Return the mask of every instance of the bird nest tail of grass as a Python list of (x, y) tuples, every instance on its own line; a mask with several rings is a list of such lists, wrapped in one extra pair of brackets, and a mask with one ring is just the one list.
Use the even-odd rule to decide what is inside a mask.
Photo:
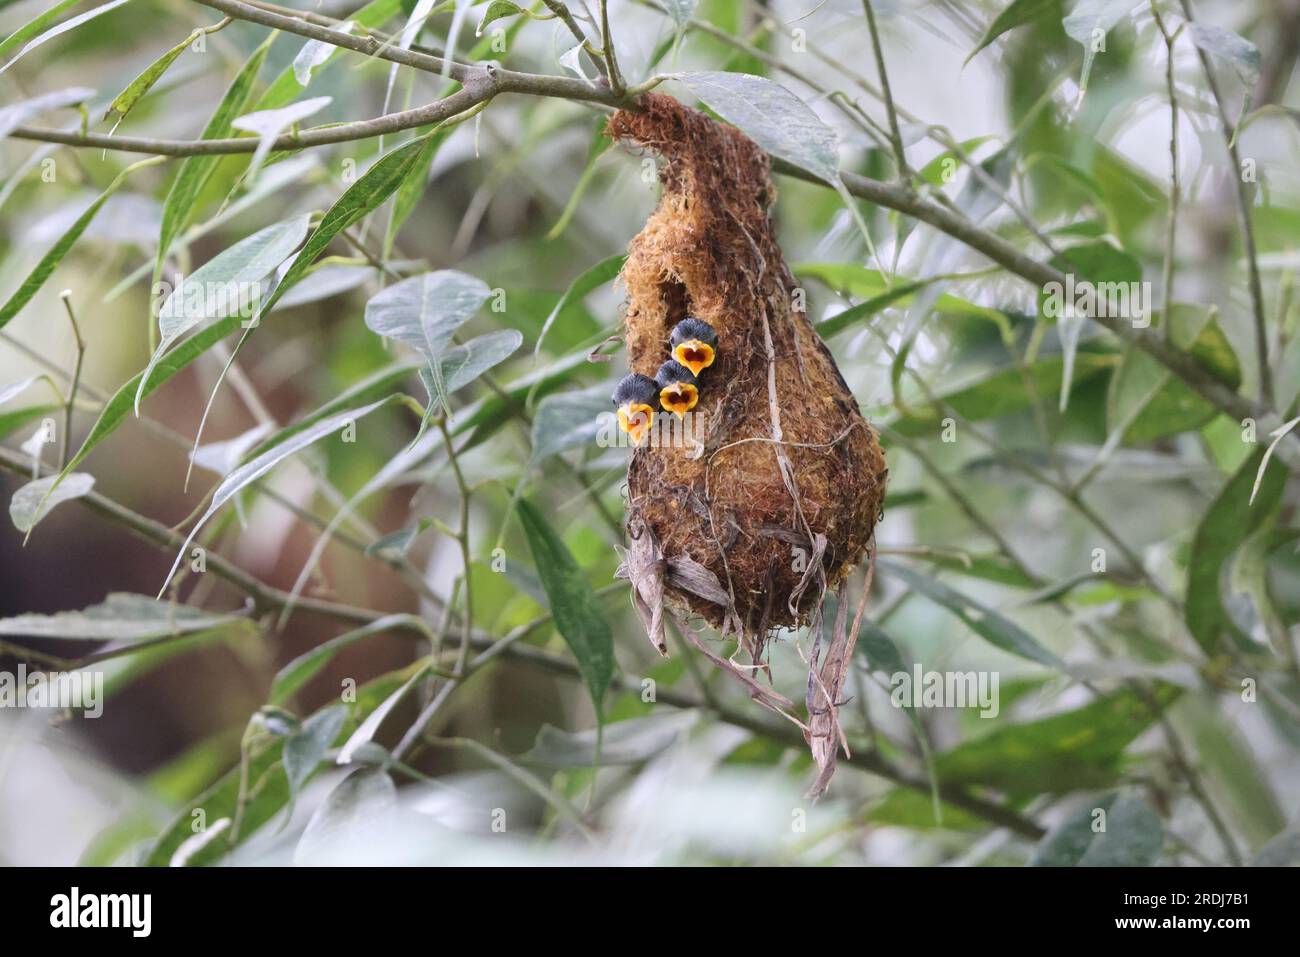
[[(622, 275), (627, 291), (625, 337), (631, 371), (651, 376), (668, 355), (670, 330), (688, 315), (708, 322), (717, 333), (716, 361), (700, 375), (699, 403), (683, 422), (665, 412), (629, 462), (627, 511), (628, 551), (620, 572), (632, 582), (633, 599), (656, 649), (666, 654), (665, 615), (698, 650), (745, 682), (756, 700), (800, 725), (821, 771), (811, 791), (825, 790), (842, 737), (837, 715), (859, 621), (849, 631), (842, 601), (828, 641), (822, 641), (822, 611), (827, 591), (837, 589), (868, 552), (883, 502), (887, 469), (882, 451), (831, 355), (809, 321), (778, 243), (769, 211), (775, 197), (768, 156), (741, 132), (661, 94), (643, 96), (640, 112), (618, 111), (609, 121), (607, 135), (660, 157), (661, 201), (634, 239)], [(812, 638), (808, 661), (807, 720), (796, 717), (791, 701), (771, 688), (766, 646), (778, 631), (805, 627)], [(736, 655), (724, 659), (699, 640), (688, 619), (701, 618), (737, 643)]]

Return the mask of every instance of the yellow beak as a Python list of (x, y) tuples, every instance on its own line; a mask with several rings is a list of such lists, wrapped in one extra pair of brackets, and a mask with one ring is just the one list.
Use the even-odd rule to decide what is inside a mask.
[(618, 408), (617, 413), (620, 428), (629, 435), (635, 445), (641, 445), (644, 436), (648, 433), (656, 411), (650, 406), (643, 403), (628, 403)]
[(698, 390), (696, 386), (688, 383), (672, 383), (660, 391), (660, 404), (666, 410), (676, 414), (679, 418), (683, 418), (685, 413), (694, 408), (698, 401)]
[(715, 358), (715, 351), (713, 347), (699, 340), (688, 340), (677, 345), (674, 350), (674, 358), (682, 365), (689, 369), (693, 375), (698, 376), (702, 370), (712, 365)]

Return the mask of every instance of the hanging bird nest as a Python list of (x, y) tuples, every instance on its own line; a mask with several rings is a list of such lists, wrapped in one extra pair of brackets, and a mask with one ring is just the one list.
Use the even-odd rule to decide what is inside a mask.
[[(661, 201), (632, 243), (622, 275), (627, 291), (625, 338), (631, 370), (651, 377), (668, 356), (673, 327), (688, 316), (704, 320), (717, 332), (716, 361), (699, 376), (699, 399), (683, 431), (653, 430), (648, 444), (635, 450), (628, 468), (628, 554), (621, 573), (632, 580), (634, 599), (653, 644), (665, 654), (664, 614), (699, 617), (736, 641), (749, 663), (725, 662), (698, 641), (696, 646), (743, 679), (760, 702), (782, 711), (803, 726), (827, 781), (840, 734), (835, 718), (853, 637), (845, 634), (842, 601), (835, 639), (820, 662), (821, 609), (827, 589), (834, 589), (864, 557), (883, 503), (887, 470), (883, 453), (829, 352), (808, 320), (768, 214), (775, 195), (768, 156), (745, 135), (661, 94), (642, 96), (640, 112), (620, 111), (609, 119), (608, 135), (660, 156)], [(766, 666), (765, 645), (777, 630), (807, 625), (815, 639), (809, 675), (808, 725), (789, 714), (789, 701), (754, 679)]]

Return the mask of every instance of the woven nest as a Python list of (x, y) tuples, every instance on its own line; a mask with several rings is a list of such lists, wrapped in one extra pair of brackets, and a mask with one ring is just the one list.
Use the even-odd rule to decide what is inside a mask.
[(637, 449), (629, 467), (628, 529), (635, 538), (648, 531), (665, 560), (686, 559), (713, 574), (728, 596), (712, 601), (668, 582), (664, 597), (715, 625), (754, 636), (803, 623), (826, 588), (834, 587), (863, 556), (881, 508), (887, 472), (883, 454), (826, 346), (792, 300), (796, 285), (777, 244), (768, 210), (775, 196), (767, 155), (743, 134), (663, 95), (643, 97), (644, 112), (619, 112), (610, 119), (609, 134), (660, 154), (663, 191), (658, 206), (632, 243), (622, 276), (628, 292), (625, 332), (631, 370), (651, 376), (669, 354), (668, 337), (674, 325), (689, 314), (709, 322), (718, 333), (718, 361), (701, 376), (701, 396), (691, 433), (704, 447), (677, 443)]
[[(652, 642), (665, 654), (663, 613), (698, 616), (737, 640), (755, 668), (762, 665), (767, 639), (779, 629), (820, 623), (822, 600), (864, 556), (882, 508), (887, 472), (883, 453), (829, 352), (795, 300), (796, 284), (777, 243), (768, 211), (775, 197), (768, 156), (745, 135), (663, 95), (647, 95), (639, 112), (620, 111), (608, 122), (608, 135), (661, 156), (662, 197), (642, 230), (632, 241), (622, 276), (628, 295), (624, 333), (631, 370), (651, 377), (669, 354), (669, 332), (687, 315), (703, 319), (717, 330), (717, 360), (702, 374), (690, 442), (659, 442), (635, 450), (629, 465), (627, 515), (629, 550), (622, 572), (634, 582), (634, 598)], [(820, 687), (829, 709), (838, 705), (838, 688)], [(818, 682), (815, 654), (810, 675), (809, 712)]]

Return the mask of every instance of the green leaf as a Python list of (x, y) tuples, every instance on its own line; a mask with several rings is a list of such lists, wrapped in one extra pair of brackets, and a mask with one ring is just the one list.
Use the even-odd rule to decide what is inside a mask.
[(405, 380), (420, 367), (412, 362), (403, 362), (389, 366), (348, 387), (318, 408), (265, 439), (255, 448), (243, 456), (242, 463), (262, 455), (292, 437), (323, 420), (340, 412), (383, 399), (390, 399)]
[(339, 431), (381, 407), (406, 397), (391, 396), (360, 408), (352, 409), (322, 419), (311, 426), (280, 442), (233, 471), (217, 487), (208, 508), (189, 532), (163, 585), (164, 591), (185, 556), (190, 542), (212, 516), (238, 492), (267, 473), (284, 459), (330, 434)]
[(921, 593), (957, 616), (971, 629), (993, 645), (1011, 654), (1055, 668), (1065, 670), (1065, 663), (1061, 658), (1040, 644), (1024, 630), (992, 609), (970, 599), (944, 584), (907, 566), (881, 560), (877, 566), (890, 575), (898, 578), (910, 588)]
[(1015, 28), (1060, 10), (1062, 0), (1014, 0), (1004, 8), (990, 24), (962, 65), (967, 63), (999, 37)]
[[(841, 313), (817, 324), (816, 328), (825, 335), (835, 332), (857, 318), (862, 318), (895, 303), (905, 305), (913, 301), (913, 294), (940, 281), (961, 277), (953, 275), (940, 275), (921, 280), (913, 281), (897, 276), (892, 277), (893, 285), (888, 284), (881, 271), (850, 263), (799, 263), (790, 267), (797, 277), (815, 279), (834, 291), (855, 296), (867, 297), (868, 301), (850, 308), (847, 313), (870, 304), (870, 310), (863, 315), (854, 315), (847, 318)], [(961, 315), (1000, 321), (1002, 317), (1000, 311), (948, 294), (940, 294), (933, 302), (932, 309), (938, 313)]]
[(259, 142), (245, 175), (248, 182), (252, 181), (260, 169), (274, 142), (285, 130), (318, 113), (332, 102), (332, 97), (324, 96), (290, 104), (281, 108), (251, 112), (238, 117), (231, 122), (234, 129), (257, 134)]
[(989, 826), (984, 819), (947, 803), (940, 802), (941, 818), (937, 821), (933, 801), (920, 791), (901, 788), (894, 788), (866, 812), (866, 819), (877, 824), (916, 829), (927, 829), (939, 827), (947, 830), (983, 832)]
[[(471, 383), (516, 352), (522, 344), (523, 336), (516, 330), (503, 330), (479, 336), (462, 345), (450, 349), (441, 358), (439, 363), (445, 391), (449, 395)], [(433, 381), (433, 376), (428, 366), (420, 370), (420, 375), (427, 388)]]
[(46, 381), (57, 395), (59, 391), (51, 377), (47, 374), (36, 374), (8, 386), (0, 387), (0, 405), (4, 404), (23, 392), (32, 385), (39, 381)]
[(295, 799), (303, 786), (325, 758), (326, 751), (330, 748), (341, 732), (348, 716), (346, 707), (340, 704), (315, 713), (302, 722), (299, 728), (287, 736), (282, 748), (282, 761), (288, 787), (287, 815), (291, 817)]
[(308, 268), (335, 237), (382, 204), (398, 187), (414, 162), (418, 159), (423, 142), (416, 138), (390, 151), (376, 161), (363, 176), (356, 180), (330, 208), (285, 273), (279, 284), (263, 302), (253, 320), (254, 324), (270, 311), (282, 295), (305, 274)]
[(0, 109), (0, 141), (6, 139), (14, 129), (41, 113), (81, 103), (95, 95), (95, 91), (87, 87), (72, 87), (66, 89), (44, 94)]
[(103, 602), (78, 611), (59, 612), (51, 615), (25, 614), (0, 620), (0, 635), (66, 640), (125, 641), (134, 642), (209, 630), (243, 618), (236, 614), (216, 614), (191, 606), (160, 601), (148, 596), (121, 592), (109, 594)]
[[(201, 155), (184, 158), (164, 201), (155, 271), (159, 273), (172, 243), (194, 218), (198, 197), (214, 172), (221, 157)], [(200, 136), (201, 140), (228, 138), (233, 134), (232, 121), (245, 112), (253, 93), (255, 81), (272, 43), (273, 36), (258, 47), (233, 80)]]
[(366, 547), (365, 552), (366, 556), (375, 556), (385, 559), (389, 559), (405, 555), (416, 537), (433, 524), (431, 519), (425, 518), (385, 535)]
[(1251, 492), (1266, 451), (1261, 447), (1251, 455), (1226, 482), (1203, 516), (1194, 535), (1188, 560), (1188, 573), (1185, 601), (1185, 618), (1188, 628), (1202, 649), (1209, 655), (1216, 655), (1221, 648), (1223, 632), (1236, 633), (1223, 600), (1221, 580), (1231, 557), (1243, 543), (1279, 507), (1287, 476), (1287, 469), (1275, 460), (1268, 463), (1255, 501), (1251, 504)]
[(590, 267), (575, 279), (561, 296), (543, 324), (536, 341), (534, 356), (540, 355), (543, 340), (555, 320), (571, 301), (579, 301), (591, 292), (616, 278), (621, 270), (627, 258), (626, 254), (619, 254), (608, 258)]
[[(20, 44), (24, 43), (38, 35), (63, 12), (81, 2), (81, 0), (59, 0), (55, 4), (32, 20), (16, 30), (0, 43), (0, 59), (6, 55)], [(1, 8), (16, 0), (7, 0), (7, 3), (0, 3)]]
[(816, 324), (815, 328), (820, 336), (825, 339), (877, 314), (890, 306), (901, 304), (912, 299), (914, 293), (931, 284), (928, 280), (897, 285), (889, 290), (854, 305)]
[[(255, 110), (275, 109), (293, 101), (302, 91), (302, 87), (296, 76), (291, 62), (276, 77), (255, 104)], [(349, 15), (350, 20), (367, 31), (379, 28), (402, 9), (401, 0), (373, 0), (362, 8)], [(317, 70), (334, 61), (340, 48), (334, 47), (331, 55), (325, 63), (317, 66)]]
[(682, 83), (723, 119), (739, 128), (767, 152), (813, 174), (832, 185), (839, 182), (838, 136), (806, 104), (783, 86), (765, 78), (749, 74), (707, 71), (675, 74), (674, 79)]
[(379, 275), (377, 268), (368, 265), (324, 264), (311, 269), (295, 286), (280, 299), (277, 305), (279, 311), (326, 300), (358, 288)]
[(125, 117), (162, 76), (170, 66), (189, 46), (197, 36), (201, 35), (199, 31), (195, 31), (166, 52), (142, 71), (112, 102), (103, 117), (105, 121), (115, 116), (119, 120)]
[(1051, 264), (1067, 276), (1066, 286), (1051, 282), (1039, 291), (1039, 315), (1043, 321), (1056, 321), (1064, 359), (1063, 383), (1060, 393), (1060, 412), (1066, 411), (1080, 336), (1088, 318), (1096, 314), (1098, 300), (1116, 304), (1116, 311), (1123, 317), (1138, 318), (1139, 307), (1146, 309), (1148, 321), (1150, 304), (1133, 300), (1131, 292), (1141, 289), (1141, 266), (1136, 259), (1102, 240), (1073, 247), (1053, 258)]
[(600, 414), (610, 412), (610, 386), (603, 382), (586, 389), (566, 392), (545, 397), (538, 405), (532, 424), (532, 453), (530, 467), (534, 466), (550, 456), (569, 449), (595, 443), (601, 427)]
[(1060, 824), (1044, 837), (1035, 850), (1031, 865), (1043, 867), (1134, 867), (1153, 866), (1158, 860), (1164, 840), (1162, 823), (1159, 816), (1139, 794), (1127, 791), (1106, 795), (1095, 802), (1082, 803)]
[[(1017, 367), (992, 372), (976, 382), (938, 397), (942, 402), (968, 421), (982, 421), (1007, 415), (1028, 407), (1031, 401), (1022, 372)], [(1048, 400), (1060, 394), (1064, 377), (1064, 357), (1057, 355), (1041, 358), (1028, 367), (1027, 372), (1041, 398)], [(903, 435), (916, 436), (934, 433), (946, 414), (941, 407), (908, 406), (905, 414), (892, 427)], [(1114, 355), (1083, 353), (1077, 357), (1073, 383), (1076, 387), (1115, 368), (1117, 361)]]
[(348, 738), (339, 751), (336, 763), (343, 765), (350, 763), (359, 749), (371, 742), (388, 716), (426, 676), (432, 667), (432, 659), (426, 659), (422, 666), (415, 669), (404, 683), (389, 694), (387, 698), (369, 713), (365, 719)]
[[(1257, 46), (1234, 32), (1212, 25), (1192, 21), (1189, 26), (1190, 37), (1198, 48), (1227, 62), (1236, 72), (1248, 91), (1252, 91), (1259, 79), (1261, 68), (1261, 53)], [(1243, 115), (1250, 110), (1248, 105), (1242, 109)]]
[[(921, 557), (937, 566), (962, 575), (1013, 587), (1027, 589), (1038, 588), (1042, 583), (1022, 571), (1018, 565), (1004, 555), (995, 552), (983, 554), (953, 554), (939, 552)], [(1084, 580), (1091, 579), (1089, 574)]]
[(376, 334), (402, 342), (418, 351), (424, 357), (429, 372), (424, 378), (430, 395), (429, 415), (436, 406), (450, 414), (442, 371), (444, 351), (462, 325), (471, 319), (491, 295), (491, 289), (481, 280), (457, 270), (439, 270), (406, 279), (384, 289), (366, 304), (365, 323)]
[(385, 260), (390, 256), (397, 236), (406, 221), (414, 211), (422, 197), (427, 184), (432, 164), (440, 147), (456, 128), (449, 126), (429, 133), (414, 161), (397, 189), (392, 212), (386, 228), (383, 250)]
[[(125, 4), (129, 0), (110, 0), (110, 2), (78, 15), (43, 32), (27, 42), (17, 54), (0, 68), (1, 75), (30, 52), (48, 41), (81, 25), (86, 22)], [(61, 10), (67, 8), (61, 5), (55, 9)], [(6, 46), (10, 43), (7, 39)]]
[(463, 345), (450, 349), (435, 361), (419, 369), (419, 376), (429, 398), (415, 442), (421, 437), (428, 422), (437, 409), (440, 400), (444, 410), (448, 410), (447, 397), (472, 382), (510, 356), (522, 345), (523, 337), (517, 330), (505, 330), (480, 336)]
[(340, 845), (347, 847), (349, 841), (360, 841), (366, 830), (372, 828), (397, 807), (396, 787), (386, 771), (375, 768), (357, 768), (336, 786), (312, 815), (295, 850), (295, 862), (310, 864), (320, 858), (330, 860), (331, 851)]
[[(187, 366), (221, 339), (239, 327), (243, 320), (237, 315), (222, 319), (191, 337), (161, 359), (157, 364), (143, 393), (146, 397)], [(119, 425), (132, 414), (143, 372), (126, 382), (106, 403), (79, 450), (71, 459), (59, 477), (61, 482), (95, 447), (116, 430)]]
[(679, 34), (684, 30), (694, 15), (698, 4), (698, 0), (662, 0), (664, 6), (674, 22)]
[(1283, 829), (1288, 822), (1250, 743), (1211, 699), (1194, 698), (1183, 703), (1175, 716), (1176, 728), (1189, 730), (1205, 789), (1225, 814), (1234, 830), (1242, 834), (1251, 846), (1258, 846)]
[(310, 217), (304, 214), (263, 229), (221, 252), (184, 279), (181, 286), (173, 291), (160, 306), (158, 316), (160, 343), (141, 376), (135, 399), (136, 414), (154, 368), (175, 341), (196, 326), (208, 320), (243, 313), (254, 305), (254, 297), (249, 294), (250, 287), (260, 283), (288, 258), (306, 237)]
[(531, 749), (519, 758), (521, 762), (559, 769), (592, 767), (598, 758), (602, 766), (633, 765), (646, 761), (670, 747), (697, 723), (699, 716), (695, 711), (662, 711), (642, 717), (631, 718), (609, 724), (600, 732), (593, 730), (566, 732), (547, 725), (542, 726)]
[(157, 164), (162, 158), (153, 158), (135, 163), (123, 169), (56, 242), (40, 261), (0, 310), (0, 328), (4, 327), (32, 298), (48, 279), (106, 202), (135, 170)]
[(599, 720), (603, 713), (603, 699), (613, 679), (614, 665), (612, 633), (607, 619), (599, 607), (591, 587), (571, 553), (546, 520), (542, 512), (526, 499), (520, 499), (517, 508), (540, 577), (547, 594), (556, 626), (575, 658), (587, 684)]
[[(1147, 353), (1130, 347), (1111, 381), (1107, 404), (1108, 426), (1112, 432), (1124, 428), (1124, 441), (1132, 444), (1143, 444), (1203, 426), (1218, 414), (1218, 409), (1177, 378)], [(1234, 391), (1241, 384), (1241, 369), (1237, 358), (1219, 324), (1201, 307), (1176, 305), (1171, 314), (1170, 336), (1175, 346), (1190, 353), (1212, 374)]]
[(413, 622), (426, 631), (428, 627), (417, 617), (405, 614), (395, 614), (383, 617), (363, 627), (331, 639), (298, 656), (280, 669), (273, 680), (268, 700), (272, 705), (283, 706), (343, 650), (367, 637), (384, 633)]
[(1078, 0), (1069, 16), (1065, 17), (1062, 22), (1067, 35), (1083, 46), (1084, 59), (1080, 82), (1081, 94), (1087, 90), (1090, 73), (1097, 50), (1094, 45), (1098, 30), (1104, 36), (1131, 12), (1138, 4), (1138, 0)]
[(893, 638), (868, 618), (864, 618), (856, 647), (856, 653), (865, 656), (872, 671), (879, 671), (888, 676), (901, 672), (906, 672), (907, 668), (902, 655)]
[(0, 439), (4, 438), (33, 421), (63, 411), (64, 405), (49, 404), (23, 408), (10, 411), (0, 411)]
[(63, 502), (81, 497), (90, 492), (94, 484), (94, 477), (86, 473), (72, 473), (67, 475), (67, 481), (60, 484), (55, 488), (56, 482), (63, 476), (49, 476), (31, 481), (16, 490), (11, 499), (9, 509), (11, 519), (18, 530), (27, 533), (55, 507)]
[[(941, 781), (951, 785), (977, 785), (1004, 791), (1016, 798), (1109, 786), (1121, 771), (1124, 751), (1156, 718), (1146, 701), (1130, 690), (1124, 689), (1095, 700), (1078, 709), (1022, 723), (1006, 725), (936, 756), (936, 769)], [(1164, 708), (1180, 694), (1178, 688), (1158, 683), (1148, 697), (1157, 708)]]
[[(329, 61), (338, 45), (317, 39), (310, 39), (302, 45), (292, 62), (293, 75), (304, 90), (309, 84), (315, 69)], [(351, 34), (355, 26), (354, 21), (349, 20), (331, 27), (331, 30), (345, 36)]]
[(476, 28), (475, 37), (482, 37), (484, 29), (487, 25), (497, 20), (529, 13), (525, 9), (509, 0), (492, 0), (483, 14)]
[[(237, 812), (241, 790), (240, 767), (235, 767), (183, 807), (150, 847), (143, 860), (144, 866), (168, 866), (184, 843), (193, 836), (194, 811), (202, 809), (209, 836), (219, 821), (232, 819)], [(250, 797), (244, 809), (241, 828), (236, 845), (245, 841), (284, 807), (288, 800), (288, 781), (281, 767), (284, 738), (273, 738), (266, 749), (255, 754), (249, 762), (248, 775)], [(339, 737), (345, 736), (356, 721), (368, 714), (408, 677), (412, 668), (385, 675), (359, 688), (352, 716)], [(205, 854), (188, 857), (188, 863), (214, 862), (230, 849), (228, 840), (212, 840)]]
[(604, 117), (597, 121), (589, 149), (586, 163), (560, 216), (544, 237), (549, 241), (553, 241), (564, 233), (578, 209), (581, 199), (594, 176), (599, 161), (613, 149), (613, 145), (604, 134)]
[[(955, 171), (957, 165), (964, 161), (960, 159), (956, 151), (950, 150), (937, 156), (923, 167), (919, 172), (922, 179), (934, 186), (939, 187), (945, 184), (945, 172), (949, 163)], [(984, 143), (994, 138), (991, 134), (972, 138), (958, 144), (962, 152), (969, 156), (971, 152)], [(1052, 3), (1060, 0), (1051, 0)]]
[(482, 280), (457, 270), (438, 270), (406, 279), (385, 288), (366, 304), (365, 323), (376, 334), (399, 341), (415, 349), (430, 363), (440, 356), (459, 328), (477, 313), (490, 296), (491, 290)]

